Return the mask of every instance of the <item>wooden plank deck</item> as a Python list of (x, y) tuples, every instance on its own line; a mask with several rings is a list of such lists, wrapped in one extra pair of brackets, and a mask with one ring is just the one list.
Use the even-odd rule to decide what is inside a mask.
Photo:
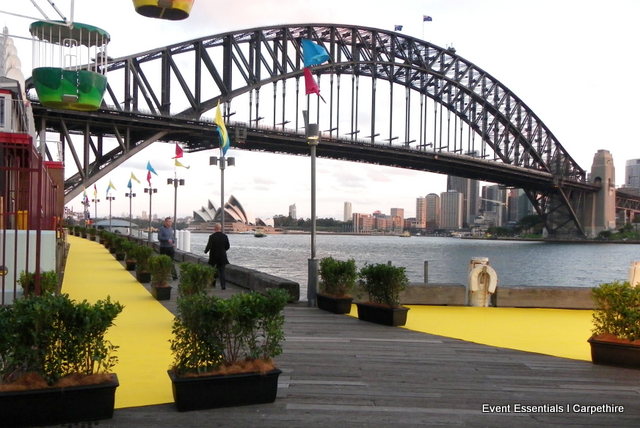
[[(453, 339), (368, 323), (347, 316), (331, 314), (299, 303), (285, 308), (286, 341), (283, 354), (276, 360), (283, 372), (279, 381), (278, 399), (272, 404), (179, 413), (172, 404), (116, 410), (113, 420), (99, 422), (101, 427), (292, 427), (477, 426), (579, 426), (640, 427), (640, 370), (598, 366), (590, 363), (480, 345)], [(588, 414), (588, 405), (601, 407)], [(174, 310), (174, 302), (167, 302), (167, 307)], [(498, 408), (503, 412), (490, 412)]]

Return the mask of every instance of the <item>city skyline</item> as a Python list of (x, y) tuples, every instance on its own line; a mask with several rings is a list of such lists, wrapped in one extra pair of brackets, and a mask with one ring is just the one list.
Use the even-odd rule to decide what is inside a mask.
[[(195, 2), (192, 17), (185, 21), (168, 23), (136, 16), (130, 2), (115, 2), (97, 16), (90, 1), (76, 1), (75, 19), (106, 29), (113, 36), (108, 53), (115, 58), (195, 38), (228, 31), (284, 23), (325, 22), (361, 25), (391, 30), (397, 25), (403, 24), (403, 34), (423, 39), (442, 47), (453, 46), (460, 55), (494, 76), (521, 98), (543, 121), (582, 168), (588, 170), (597, 149), (606, 148), (612, 152), (616, 166), (616, 185), (624, 183), (625, 160), (639, 157), (629, 140), (638, 108), (632, 103), (640, 89), (625, 84), (625, 79), (605, 79), (597, 73), (577, 73), (576, 69), (592, 70), (594, 55), (606, 53), (611, 58), (626, 58), (625, 67), (634, 70), (640, 60), (629, 53), (635, 50), (635, 17), (640, 13), (640, 3), (621, 0), (606, 2), (568, 0), (563, 3), (549, 0), (512, 2), (499, 0), (476, 1), (407, 1), (405, 7), (389, 9), (386, 2), (374, 0), (365, 8), (333, 0), (316, 5), (305, 1), (265, 1), (259, 9), (247, 1), (238, 1), (233, 10), (220, 14), (213, 3)], [(342, 218), (344, 201), (351, 200), (355, 211), (372, 212), (378, 207), (404, 207), (407, 217), (415, 216), (415, 195), (426, 195), (444, 187), (446, 176), (393, 168), (321, 159), (318, 163), (318, 217)], [(225, 170), (225, 194), (235, 196), (247, 206), (250, 218), (287, 214), (286, 206), (296, 203), (298, 217), (309, 217), (309, 158), (242, 151), (233, 142), (228, 155), (237, 158), (236, 166)], [(113, 212), (128, 212), (127, 179), (133, 171), (143, 184), (134, 183), (133, 212), (148, 209), (148, 197), (143, 193), (146, 162), (151, 161), (159, 174), (151, 183), (158, 191), (153, 211), (161, 215), (173, 215), (173, 188), (165, 182), (173, 177), (173, 144), (156, 144), (130, 159), (97, 183), (99, 198), (103, 200), (110, 179), (115, 184)], [(182, 162), (192, 168), (177, 170), (177, 176), (187, 181), (178, 191), (178, 216), (185, 216), (200, 208), (203, 200), (220, 201), (219, 170), (208, 165), (208, 156), (218, 156), (218, 150), (186, 154)], [(2, 24), (9, 26), (9, 33), (28, 38), (28, 20), (4, 15)], [(15, 42), (26, 77), (30, 75), (30, 42), (16, 38)], [(10, 6), (14, 12), (37, 16), (32, 6), (25, 2)], [(98, 217), (108, 213), (107, 204), (101, 203), (98, 208)], [(593, 105), (616, 106), (600, 109), (594, 121)], [(422, 14), (432, 15), (433, 21), (423, 25)], [(67, 206), (80, 210), (79, 197)], [(61, 1), (57, 4), (63, 10), (69, 2)], [(93, 199), (92, 186), (87, 189), (88, 198)]]

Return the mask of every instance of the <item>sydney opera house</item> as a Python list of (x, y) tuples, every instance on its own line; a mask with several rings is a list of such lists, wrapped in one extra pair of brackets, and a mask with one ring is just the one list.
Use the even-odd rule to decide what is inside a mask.
[(213, 203), (209, 200), (206, 206), (197, 211), (193, 211), (193, 222), (189, 228), (191, 231), (209, 231), (213, 230), (213, 224), (222, 222), (222, 217), (224, 214), (224, 220), (225, 232), (243, 232), (255, 230), (256, 227), (261, 228), (267, 227), (265, 223), (258, 219), (253, 223), (249, 221), (247, 214), (241, 204), (234, 196), (230, 196), (224, 206), (224, 210), (221, 208), (216, 208)]

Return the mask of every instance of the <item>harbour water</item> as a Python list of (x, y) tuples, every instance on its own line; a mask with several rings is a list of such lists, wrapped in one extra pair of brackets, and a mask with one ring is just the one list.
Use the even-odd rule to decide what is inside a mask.
[[(554, 243), (521, 241), (477, 240), (431, 237), (363, 236), (351, 235), (317, 235), (317, 258), (330, 256), (343, 260), (354, 258), (359, 268), (366, 263), (386, 263), (390, 261), (395, 265), (405, 267), (411, 282), (423, 282), (423, 271), (424, 261), (428, 261), (428, 280), (434, 283), (456, 283), (467, 284), (468, 262), (474, 257), (488, 257), (499, 277), (499, 285), (520, 285), (592, 287), (601, 283), (617, 280), (626, 281), (629, 267), (633, 261), (640, 261), (640, 246), (632, 244), (606, 244)], [(307, 270), (307, 261), (310, 256), (310, 235), (277, 234), (258, 239), (251, 234), (229, 234), (231, 248), (227, 254), (231, 263), (269, 273), (299, 282), (301, 286), (301, 296), (306, 296)], [(202, 256), (207, 241), (208, 234), (191, 233), (191, 252)]]

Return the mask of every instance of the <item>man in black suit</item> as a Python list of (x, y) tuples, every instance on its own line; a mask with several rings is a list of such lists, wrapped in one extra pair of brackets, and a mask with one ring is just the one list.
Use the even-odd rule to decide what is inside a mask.
[(210, 235), (204, 253), (209, 253), (209, 264), (216, 267), (219, 275), (221, 289), (226, 289), (225, 270), (225, 266), (230, 263), (227, 258), (226, 252), (230, 247), (229, 241), (227, 235), (222, 232), (220, 223), (216, 223), (214, 226), (214, 233)]

